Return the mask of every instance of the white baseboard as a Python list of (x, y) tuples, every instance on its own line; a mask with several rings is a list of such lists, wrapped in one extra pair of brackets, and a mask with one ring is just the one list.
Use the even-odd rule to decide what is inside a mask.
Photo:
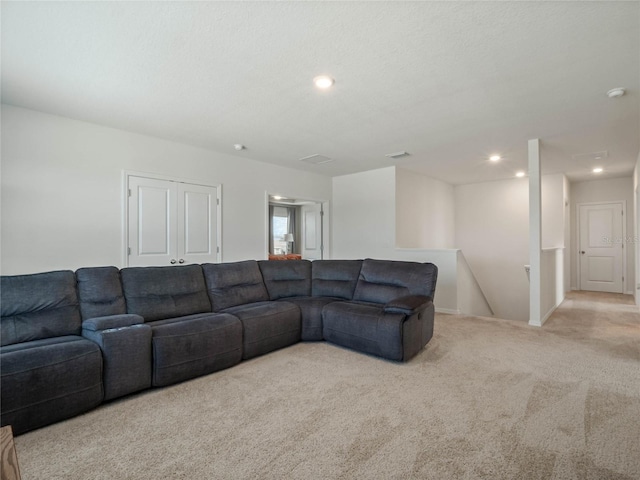
[(557, 309), (565, 298), (564, 295), (562, 299), (557, 305), (556, 305), (548, 311), (545, 315), (540, 321), (541, 322), (533, 321), (529, 320), (529, 325), (538, 327), (542, 327), (544, 324), (548, 319)]
[(544, 325), (544, 324), (547, 320), (554, 312), (557, 308), (557, 306), (553, 308), (541, 319), (541, 324), (540, 326)]
[(440, 313), (456, 315), (461, 314), (460, 310), (456, 310), (450, 309), (440, 308), (436, 307), (435, 310), (436, 313)]

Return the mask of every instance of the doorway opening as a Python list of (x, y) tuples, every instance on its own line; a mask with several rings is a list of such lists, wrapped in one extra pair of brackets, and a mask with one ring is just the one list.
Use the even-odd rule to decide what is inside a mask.
[(320, 201), (287, 197), (276, 195), (268, 194), (267, 225), (267, 244), (268, 258), (274, 260), (288, 260), (305, 259), (312, 260), (323, 259), (325, 255), (325, 203)]

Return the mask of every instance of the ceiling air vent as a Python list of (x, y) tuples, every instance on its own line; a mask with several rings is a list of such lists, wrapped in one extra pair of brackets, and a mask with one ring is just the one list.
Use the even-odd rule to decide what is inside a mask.
[(398, 151), (400, 152), (388, 153), (390, 154), (385, 154), (386, 157), (396, 159), (405, 157), (410, 155), (408, 152), (404, 151)]
[(608, 151), (599, 151), (597, 152), (585, 153), (577, 154), (573, 154), (572, 157), (574, 160), (583, 161), (587, 161), (602, 160), (608, 158)]
[(299, 161), (317, 165), (327, 163), (332, 161), (334, 160), (330, 158), (322, 155), (316, 154), (305, 157), (301, 158), (300, 157)]

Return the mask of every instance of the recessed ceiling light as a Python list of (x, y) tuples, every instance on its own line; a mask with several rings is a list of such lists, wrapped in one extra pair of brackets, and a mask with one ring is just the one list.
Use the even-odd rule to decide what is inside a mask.
[(316, 87), (322, 89), (327, 89), (331, 87), (335, 82), (335, 80), (331, 77), (326, 75), (322, 75), (314, 78), (313, 81)]
[(610, 98), (614, 98), (622, 96), (625, 94), (625, 89), (620, 87), (609, 90), (606, 95)]
[(497, 161), (501, 160), (501, 156), (496, 154), (495, 155), (491, 155), (489, 158), (489, 160), (493, 162), (497, 162)]
[(285, 198), (285, 197), (280, 196), (278, 195), (274, 195), (272, 198), (276, 200), (281, 200)]
[(235, 144), (233, 145), (235, 150), (240, 151), (244, 149), (245, 147), (244, 145), (240, 144)]
[(516, 177), (521, 178), (525, 176), (525, 172), (524, 171), (520, 171), (516, 173)]
[(599, 167), (593, 169), (593, 173), (601, 173), (603, 172), (603, 168)]

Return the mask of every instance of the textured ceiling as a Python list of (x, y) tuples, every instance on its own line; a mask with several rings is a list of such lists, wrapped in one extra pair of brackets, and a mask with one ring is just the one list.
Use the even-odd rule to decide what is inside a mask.
[[(591, 179), (592, 160), (574, 160), (571, 155), (606, 150), (610, 157), (600, 162), (610, 176), (630, 175), (640, 148), (640, 2), (47, 2), (2, 2), (2, 102), (159, 137), (280, 165), (337, 176), (396, 164), (457, 185), (506, 178), (527, 166), (526, 143), (529, 138), (541, 138), (545, 173), (566, 172), (572, 180)], [(311, 81), (317, 74), (330, 74), (337, 80), (333, 90), (322, 92), (315, 89)], [(335, 161), (312, 166), (297, 159), (319, 153)], [(612, 100), (604, 94), (613, 87), (627, 87), (628, 95)], [(391, 161), (385, 153), (407, 150), (411, 156)], [(496, 151), (506, 158), (497, 165), (488, 163), (487, 156)], [(234, 151), (235, 142), (247, 145), (244, 151)]]

